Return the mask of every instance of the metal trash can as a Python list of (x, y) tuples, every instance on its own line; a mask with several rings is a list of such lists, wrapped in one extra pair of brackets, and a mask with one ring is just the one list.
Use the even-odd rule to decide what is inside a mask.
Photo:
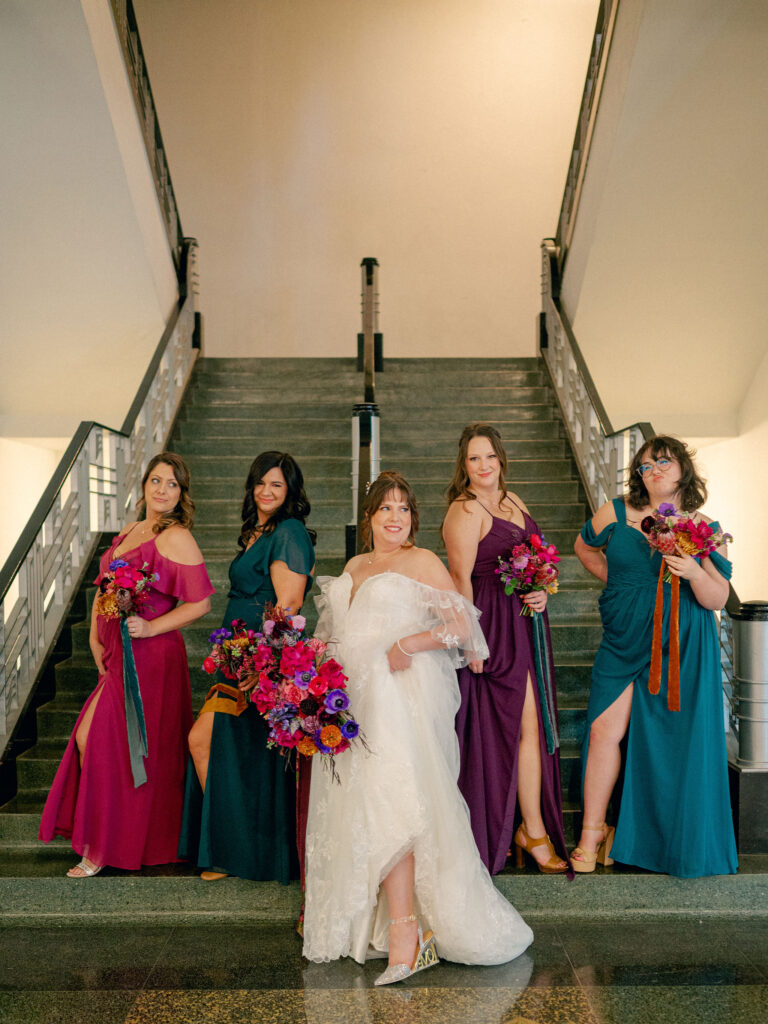
[(738, 764), (744, 768), (768, 771), (768, 601), (749, 601), (741, 604), (739, 610), (732, 614), (733, 626), (734, 686), (736, 704), (736, 714), (739, 724), (739, 743)]

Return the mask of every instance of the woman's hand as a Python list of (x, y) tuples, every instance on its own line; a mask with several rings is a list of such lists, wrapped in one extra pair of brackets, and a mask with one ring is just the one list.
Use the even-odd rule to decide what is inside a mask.
[(466, 663), (471, 672), (475, 674), (482, 674), (484, 667), (484, 659), (473, 658)]
[(522, 602), (526, 604), (533, 611), (541, 613), (546, 609), (548, 594), (544, 589), (539, 591), (533, 591), (522, 596)]
[(252, 674), (237, 682), (238, 689), (244, 693), (250, 692), (258, 683), (258, 675)]
[[(390, 649), (387, 654), (390, 671), (393, 672), (402, 671), (410, 667), (412, 660), (412, 655), (405, 654), (401, 649), (396, 642)], [(400, 643), (405, 650), (409, 650), (407, 644), (401, 639)]]
[(147, 638), (153, 636), (151, 623), (147, 620), (135, 615), (131, 615), (126, 618), (126, 622), (128, 627), (128, 631), (132, 639)]
[(664, 558), (666, 564), (672, 574), (690, 582), (700, 576), (704, 571), (699, 563), (691, 555), (683, 554), (676, 555), (665, 555)]

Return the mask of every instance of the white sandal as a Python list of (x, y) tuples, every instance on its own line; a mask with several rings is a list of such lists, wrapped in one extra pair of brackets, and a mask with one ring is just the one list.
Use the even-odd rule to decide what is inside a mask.
[[(93, 867), (87, 863), (85, 858), (82, 858), (78, 864), (73, 868), (66, 872), (66, 876), (72, 878), (93, 877), (103, 870), (104, 865)], [(78, 868), (82, 870), (83, 875), (71, 874)]]

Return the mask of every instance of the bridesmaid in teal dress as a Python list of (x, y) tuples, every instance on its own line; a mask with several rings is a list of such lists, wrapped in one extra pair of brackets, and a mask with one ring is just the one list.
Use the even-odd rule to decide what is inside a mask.
[[(296, 836), (296, 779), (276, 750), (267, 748), (268, 727), (249, 700), (238, 699), (238, 688), (218, 677), (188, 737), (191, 756), (187, 771), (184, 816), (178, 855), (196, 862), (203, 870), (201, 877), (208, 882), (230, 874), (254, 880), (275, 880), (285, 883), (299, 876)], [(265, 604), (271, 603), (297, 614), (312, 583), (315, 534), (303, 524), (310, 511), (300, 469), (289, 454), (269, 450), (256, 457), (248, 475), (242, 512), (243, 524), (238, 543), (241, 548), (229, 569), (231, 588), (222, 626), (230, 629), (233, 619), (243, 619), (250, 630), (260, 628)]]
[[(651, 549), (640, 527), (643, 518), (665, 501), (688, 513), (703, 505), (707, 492), (686, 445), (674, 437), (656, 436), (639, 451), (631, 464), (628, 496), (605, 503), (583, 529), (576, 543), (576, 554), (589, 571), (607, 585), (599, 600), (604, 635), (594, 663), (583, 752), (584, 819), (579, 844), (570, 857), (576, 872), (593, 872), (596, 862), (611, 864), (613, 860), (685, 878), (736, 872), (738, 867), (728, 785), (719, 648), (714, 611), (726, 605), (731, 569), (723, 548), (701, 559), (685, 555), (664, 556), (670, 571), (679, 578), (680, 711), (670, 711), (667, 702), (670, 606), (670, 583), (664, 583), (663, 645), (660, 693), (649, 693), (649, 676), (656, 591), (662, 556)], [(628, 731), (625, 778), (616, 830), (604, 824), (607, 806), (620, 769), (619, 742)]]

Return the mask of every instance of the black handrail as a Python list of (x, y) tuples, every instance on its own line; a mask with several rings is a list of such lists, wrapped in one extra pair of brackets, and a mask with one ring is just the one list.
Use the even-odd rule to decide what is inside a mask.
[[(184, 297), (180, 298), (170, 317), (133, 402), (121, 428), (117, 430), (95, 421), (81, 421), (24, 529), (0, 571), (0, 603), (4, 599), (43, 525), (92, 428), (99, 427), (123, 436), (130, 436), (140, 411), (148, 394), (158, 367), (186, 302), (191, 300), (191, 289), (185, 284)], [(189, 249), (196, 243), (196, 239), (183, 239), (183, 262), (186, 273), (189, 268)]]

